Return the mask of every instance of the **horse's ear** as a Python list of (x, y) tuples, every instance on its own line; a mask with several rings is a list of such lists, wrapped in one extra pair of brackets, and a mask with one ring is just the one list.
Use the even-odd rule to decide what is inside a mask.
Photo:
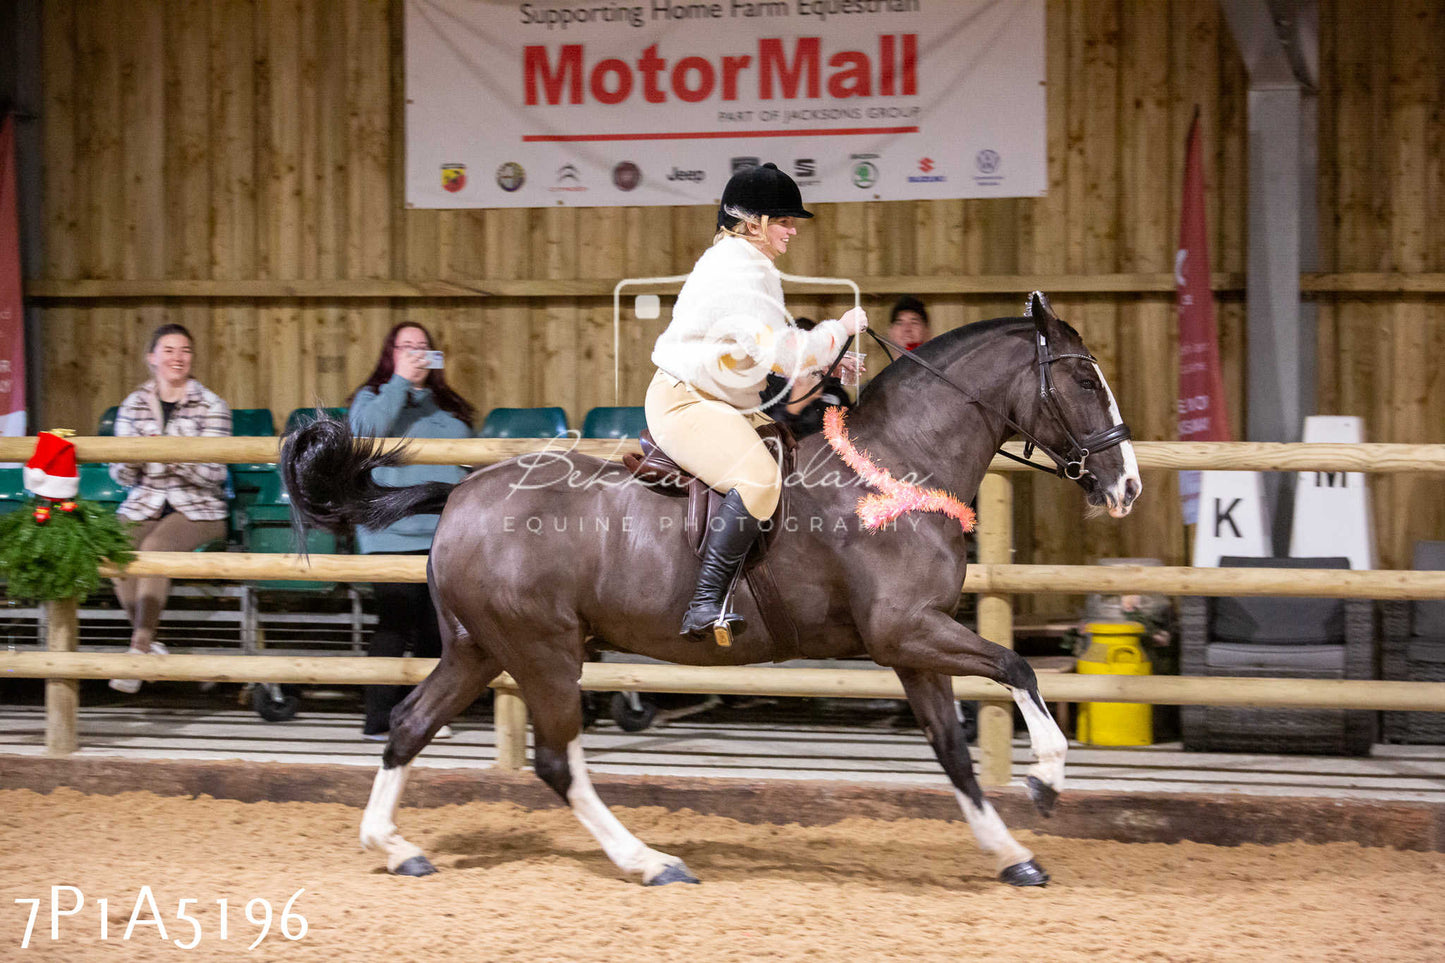
[(1058, 320), (1046, 295), (1041, 291), (1034, 291), (1030, 295), (1025, 308), (1025, 316), (1033, 318), (1037, 326), (1041, 328), (1048, 322)]

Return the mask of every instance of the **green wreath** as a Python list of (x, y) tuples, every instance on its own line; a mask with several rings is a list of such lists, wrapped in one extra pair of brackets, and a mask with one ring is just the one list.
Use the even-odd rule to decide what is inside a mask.
[(100, 585), (99, 565), (106, 560), (120, 567), (135, 559), (128, 523), (98, 503), (77, 499), (55, 500), (35, 497), (20, 509), (0, 517), (0, 579), (4, 579), (6, 595), (16, 599), (39, 601), (80, 600), (94, 592)]

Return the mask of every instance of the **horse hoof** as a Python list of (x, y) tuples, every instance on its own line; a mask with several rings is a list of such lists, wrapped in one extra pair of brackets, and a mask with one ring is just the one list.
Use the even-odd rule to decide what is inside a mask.
[(998, 875), (1001, 881), (1017, 887), (1034, 886), (1045, 886), (1051, 878), (1034, 859), (1007, 867)]
[(1046, 818), (1051, 817), (1060, 793), (1045, 783), (1037, 777), (1031, 775), (1026, 778), (1026, 786), (1030, 796), (1038, 812)]
[(418, 855), (409, 858), (397, 866), (393, 873), (398, 876), (419, 877), (435, 874), (438, 870), (423, 856)]
[(683, 862), (669, 864), (655, 876), (644, 884), (650, 886), (659, 886), (674, 883), (700, 884), (700, 880), (692, 875)]

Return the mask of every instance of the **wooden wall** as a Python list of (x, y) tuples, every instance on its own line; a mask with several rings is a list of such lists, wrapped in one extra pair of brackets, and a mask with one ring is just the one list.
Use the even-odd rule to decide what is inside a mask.
[[(710, 208), (417, 211), (405, 209), (402, 182), (401, 8), (396, 0), (59, 0), (45, 5), (45, 259), (44, 366), (41, 425), (86, 427), (142, 379), (145, 332), (167, 319), (186, 323), (198, 337), (197, 375), (236, 407), (342, 404), (374, 365), (383, 333), (399, 319), (425, 323), (447, 355), (449, 380), (479, 407), (563, 404), (575, 426), (592, 405), (613, 404), (611, 282), (620, 277), (685, 273), (710, 238)], [(1222, 278), (1219, 319), (1231, 423), (1243, 425), (1247, 78), (1216, 4), (1199, 0), (1048, 0), (1049, 195), (1040, 199), (821, 205), (784, 265), (792, 273), (854, 276), (870, 292), (865, 306), (879, 318), (896, 292), (942, 290), (983, 275), (998, 279), (981, 293), (928, 294), (936, 331), (1019, 310), (1025, 291), (1041, 284), (1102, 360), (1137, 438), (1172, 438), (1176, 381), (1172, 275), (1186, 130), (1196, 107), (1203, 117), (1213, 268)], [(1441, 271), (1445, 260), (1440, 161), (1441, 67), (1428, 56), (1442, 25), (1428, 0), (1323, 1), (1320, 213), (1328, 271)], [(1324, 296), (1320, 344), (1320, 410), (1366, 415), (1371, 441), (1440, 441), (1444, 387), (1428, 359), (1441, 357), (1440, 298)], [(1147, 494), (1129, 522), (1082, 521), (1079, 494), (1050, 479), (1014, 477), (1020, 493), (1019, 560), (1080, 561), (1111, 555), (1187, 556), (1171, 473), (1146, 477)], [(1443, 537), (1438, 483), (1399, 480), (1381, 489), (1387, 564), (1399, 564), (1409, 537)], [(623, 327), (622, 404), (640, 404), (659, 323), (631, 320)], [(834, 298), (796, 298), (794, 313), (835, 315), (844, 305)], [(116, 297), (123, 279), (166, 280), (144, 298)], [(406, 283), (370, 287), (384, 296), (356, 297), (363, 281)], [(472, 297), (475, 287), (508, 296)]]

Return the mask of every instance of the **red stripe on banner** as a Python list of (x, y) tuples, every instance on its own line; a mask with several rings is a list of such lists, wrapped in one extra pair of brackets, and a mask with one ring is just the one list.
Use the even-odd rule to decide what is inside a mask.
[[(25, 410), (25, 365), (23, 313), (15, 159), (15, 141), (13, 116), (7, 114), (0, 123), (0, 420)], [(15, 434), (24, 434), (24, 427), (22, 419), (12, 419), (11, 428)], [(4, 433), (5, 424), (0, 424), (0, 434)]]
[(617, 141), (648, 141), (772, 137), (791, 137), (846, 136), (872, 134), (894, 134), (917, 133), (921, 130), (916, 126), (896, 127), (778, 130), (675, 132), (565, 135), (523, 135), (523, 142), (594, 142)]
[[(1197, 112), (1188, 136), (1179, 247), (1175, 259), (1179, 336), (1178, 438), (1184, 441), (1230, 441), (1219, 356), (1215, 307), (1210, 281), (1210, 261), (1208, 248), (1201, 137)], [(1198, 473), (1179, 473), (1185, 524), (1193, 523), (1197, 512)]]

